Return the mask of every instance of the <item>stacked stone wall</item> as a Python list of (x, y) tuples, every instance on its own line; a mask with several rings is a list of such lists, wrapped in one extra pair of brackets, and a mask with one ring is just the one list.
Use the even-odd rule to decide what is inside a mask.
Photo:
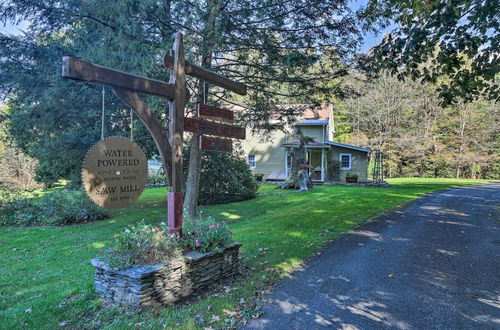
[(172, 260), (168, 262), (155, 265), (136, 266), (121, 270), (109, 268), (101, 258), (92, 258), (92, 265), (96, 267), (95, 280), (95, 288), (105, 302), (113, 304), (129, 305), (138, 307), (145, 306), (152, 306), (171, 305), (180, 300), (209, 287), (215, 283), (239, 274), (239, 249), (242, 244), (234, 243), (221, 252), (214, 251), (206, 253), (190, 252), (177, 259)]

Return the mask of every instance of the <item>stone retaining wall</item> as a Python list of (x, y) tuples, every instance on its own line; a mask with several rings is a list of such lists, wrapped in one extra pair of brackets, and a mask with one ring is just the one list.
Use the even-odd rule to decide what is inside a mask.
[(229, 278), (239, 273), (239, 249), (241, 244), (233, 243), (221, 253), (215, 252), (201, 253), (191, 252), (176, 260), (155, 265), (137, 266), (121, 270), (110, 269), (100, 257), (92, 259), (92, 265), (96, 267), (95, 280), (95, 289), (107, 303), (136, 306), (152, 306), (171, 305), (179, 300), (208, 287), (212, 284), (221, 280)]

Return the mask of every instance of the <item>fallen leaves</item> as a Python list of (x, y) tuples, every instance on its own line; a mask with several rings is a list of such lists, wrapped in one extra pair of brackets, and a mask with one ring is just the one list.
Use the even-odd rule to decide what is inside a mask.
[(205, 320), (203, 316), (199, 314), (195, 316), (195, 322), (199, 325), (203, 324), (204, 322), (205, 324)]
[(228, 316), (233, 317), (240, 319), (243, 317), (241, 315), (240, 312), (236, 311), (237, 312), (233, 311), (232, 311), (225, 309), (223, 309), (223, 312), (228, 315)]
[(216, 315), (212, 315), (210, 320), (209, 323), (212, 324), (220, 321), (221, 317), (220, 319), (220, 316)]

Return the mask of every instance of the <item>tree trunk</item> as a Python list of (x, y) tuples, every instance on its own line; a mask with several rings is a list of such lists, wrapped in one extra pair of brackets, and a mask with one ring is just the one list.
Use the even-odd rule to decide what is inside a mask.
[(302, 169), (300, 172), (299, 187), (298, 191), (307, 191), (308, 189), (308, 181), (307, 169)]
[(190, 152), (188, 173), (186, 183), (186, 189), (184, 205), (184, 209), (187, 217), (191, 218), (195, 218), (197, 215), (198, 197), (199, 183), (200, 179), (201, 157), (201, 151), (199, 147), (199, 134), (195, 133), (191, 140), (191, 147)]
[[(193, 133), (191, 141), (191, 145), (188, 172), (186, 183), (186, 191), (185, 195), (184, 208), (187, 217), (194, 218), (198, 216), (198, 199), (200, 178), (201, 166), (201, 153), (199, 142), (200, 133)], [(198, 87), (198, 93), (197, 102), (198, 104), (206, 102), (205, 98), (208, 93), (208, 85), (204, 84), (200, 79)], [(203, 63), (206, 63), (210, 61), (208, 58), (204, 58)]]
[[(199, 144), (199, 138), (200, 134), (195, 133), (192, 137), (191, 144), (188, 173), (186, 183), (186, 190), (184, 198), (184, 210), (187, 216), (191, 218), (197, 217), (198, 213), (198, 200), (201, 165), (201, 152)], [(212, 52), (215, 41), (215, 22), (220, 8), (220, 4), (219, 0), (208, 0), (207, 19), (205, 22), (205, 38), (202, 49), (202, 67), (207, 68), (211, 68)], [(198, 86), (197, 104), (207, 102), (209, 86), (199, 79)]]
[(292, 156), (292, 160), (291, 175), (287, 179), (283, 185), (278, 188), (285, 189), (296, 189), (299, 191), (306, 191), (312, 186), (312, 182), (307, 174), (307, 168), (302, 168), (302, 165), (306, 165), (306, 151), (305, 146), (308, 142), (313, 140), (311, 138), (304, 136), (299, 127), (296, 134), (299, 140), (299, 146), (291, 151)]

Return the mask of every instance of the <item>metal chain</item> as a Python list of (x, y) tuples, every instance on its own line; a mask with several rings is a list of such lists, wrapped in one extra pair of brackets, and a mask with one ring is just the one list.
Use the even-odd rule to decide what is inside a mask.
[(207, 82), (203, 81), (203, 103), (206, 104), (207, 104), (206, 97), (206, 83)]
[(133, 110), (134, 109), (130, 108), (130, 140), (133, 141)]
[(105, 111), (105, 89), (103, 85), (102, 90), (102, 105), (101, 122), (101, 140), (105, 139), (104, 138), (104, 129)]

